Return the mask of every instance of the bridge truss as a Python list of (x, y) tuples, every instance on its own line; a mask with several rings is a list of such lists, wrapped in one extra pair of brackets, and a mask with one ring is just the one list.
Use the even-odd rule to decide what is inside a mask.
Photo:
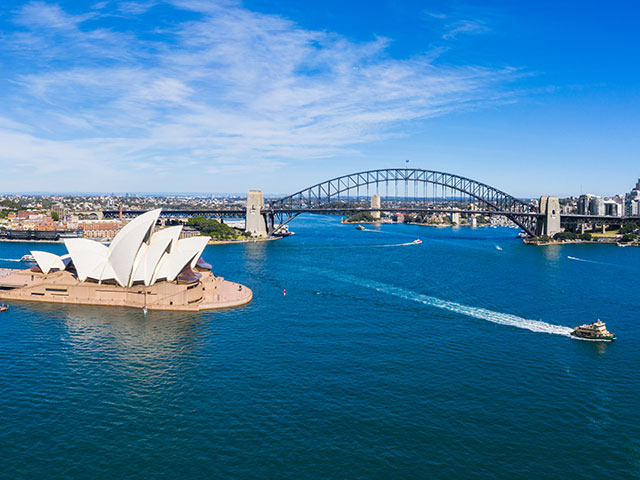
[[(407, 168), (383, 169), (360, 172), (331, 179), (269, 203), (265, 208), (269, 214), (279, 218), (279, 223), (286, 223), (286, 218), (305, 212), (339, 213), (343, 211), (373, 211), (368, 201), (374, 193), (381, 197), (380, 211), (457, 211), (480, 214), (503, 215), (510, 219), (530, 235), (535, 235), (538, 214), (536, 208), (532, 205), (489, 185), (461, 176), (437, 171)], [(472, 210), (465, 206), (476, 203), (479, 210)]]

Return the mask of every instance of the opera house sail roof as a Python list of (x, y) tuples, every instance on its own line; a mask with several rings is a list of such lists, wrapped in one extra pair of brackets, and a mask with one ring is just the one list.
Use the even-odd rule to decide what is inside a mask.
[(172, 227), (153, 232), (162, 209), (157, 209), (145, 213), (134, 219), (124, 226), (108, 246), (92, 240), (81, 238), (64, 239), (69, 255), (59, 256), (48, 252), (36, 251), (31, 252), (40, 270), (45, 273), (55, 270), (63, 270), (73, 266), (80, 282), (91, 280), (99, 282), (115, 281), (121, 287), (130, 287), (135, 283), (141, 282), (148, 287), (161, 280), (174, 281), (185, 269), (195, 267), (207, 244), (209, 237), (194, 237), (186, 239), (179, 239), (182, 226)]
[(201, 258), (210, 237), (203, 236), (180, 239), (182, 226), (163, 228), (155, 232), (161, 209), (147, 212), (132, 220), (123, 227), (108, 246), (85, 238), (64, 239), (68, 253), (62, 256), (42, 251), (31, 251), (37, 265), (30, 269), (5, 269), (0, 274), (0, 299), (57, 303), (63, 304), (117, 306), (140, 308), (146, 310), (166, 310), (197, 311), (240, 306), (252, 301), (252, 291), (243, 285), (229, 281), (211, 272), (211, 266)]

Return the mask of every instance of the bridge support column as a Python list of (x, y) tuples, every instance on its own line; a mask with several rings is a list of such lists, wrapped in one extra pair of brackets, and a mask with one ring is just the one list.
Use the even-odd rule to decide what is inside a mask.
[(585, 225), (586, 224), (582, 223), (580, 225), (580, 233), (583, 234), (585, 233)]
[(539, 236), (545, 235), (552, 237), (557, 233), (561, 233), (560, 220), (560, 207), (558, 197), (554, 196), (540, 196), (539, 211), (543, 216), (543, 217), (539, 219), (536, 230), (536, 234)]
[(266, 237), (268, 233), (267, 230), (267, 224), (264, 217), (261, 212), (264, 207), (264, 199), (262, 191), (256, 190), (250, 190), (247, 198), (245, 231), (250, 233), (252, 236), (261, 237)]
[[(381, 207), (381, 200), (379, 195), (378, 194), (374, 194), (371, 198), (371, 200), (370, 204), (372, 209), (380, 209)], [(371, 214), (374, 218), (378, 220), (381, 219), (381, 212), (382, 211), (378, 210), (376, 211), (372, 211)]]
[(602, 227), (602, 234), (605, 234), (606, 233), (606, 229), (607, 225), (603, 224)]
[(267, 225), (267, 231), (269, 236), (273, 236), (275, 229), (275, 216), (273, 213), (269, 213), (266, 217)]

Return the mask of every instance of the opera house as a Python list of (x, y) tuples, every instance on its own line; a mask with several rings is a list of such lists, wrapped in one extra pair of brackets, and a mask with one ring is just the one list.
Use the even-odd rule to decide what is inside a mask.
[(139, 216), (124, 226), (108, 246), (92, 240), (81, 238), (64, 239), (68, 254), (60, 256), (48, 252), (31, 251), (37, 266), (24, 270), (5, 270), (0, 277), (0, 299), (146, 308), (150, 310), (175, 310), (196, 311), (242, 305), (251, 301), (252, 293), (249, 288), (213, 275), (211, 268), (201, 257), (209, 237), (196, 237), (180, 239), (181, 226), (171, 227), (153, 232), (161, 211), (157, 209)]

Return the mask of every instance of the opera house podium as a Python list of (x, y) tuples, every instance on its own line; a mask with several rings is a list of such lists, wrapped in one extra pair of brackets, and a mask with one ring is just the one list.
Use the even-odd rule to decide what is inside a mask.
[(48, 252), (31, 251), (37, 265), (27, 270), (13, 270), (0, 278), (0, 299), (92, 305), (119, 306), (146, 308), (150, 310), (172, 310), (195, 311), (236, 306), (248, 303), (252, 300), (252, 292), (248, 287), (214, 276), (209, 265), (201, 257), (209, 237), (195, 237), (180, 239), (181, 226), (171, 227), (153, 232), (161, 211), (157, 209), (146, 213), (132, 220), (121, 229), (109, 246), (89, 239), (75, 238), (64, 240), (69, 254), (59, 256)]

